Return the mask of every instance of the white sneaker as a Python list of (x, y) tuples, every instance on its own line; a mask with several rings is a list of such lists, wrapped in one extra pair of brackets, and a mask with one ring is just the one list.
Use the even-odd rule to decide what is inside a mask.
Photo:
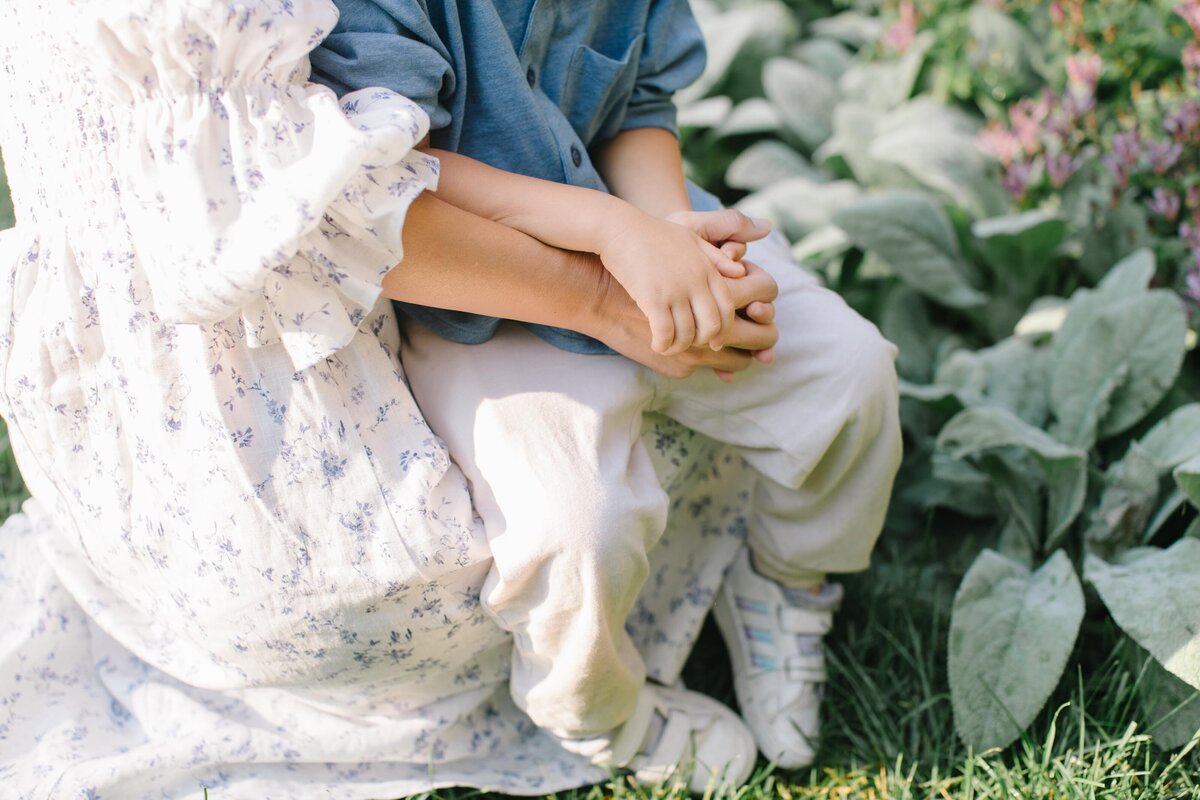
[(611, 769), (628, 769), (639, 783), (658, 786), (673, 778), (688, 777), (688, 790), (699, 795), (719, 788), (732, 789), (742, 786), (753, 774), (757, 753), (753, 735), (734, 712), (719, 702), (700, 693), (656, 685), (646, 685), (641, 689), (634, 715), (611, 736), (587, 740), (559, 740), (566, 749), (589, 758), (593, 764)]
[(829, 584), (820, 592), (798, 604), (783, 587), (753, 570), (748, 552), (744, 547), (727, 573), (713, 613), (729, 649), (733, 667), (735, 689), (742, 715), (764, 756), (783, 768), (799, 768), (813, 763), (820, 726), (820, 706), (827, 675), (821, 637), (831, 629), (833, 612), (841, 598), (841, 585)]

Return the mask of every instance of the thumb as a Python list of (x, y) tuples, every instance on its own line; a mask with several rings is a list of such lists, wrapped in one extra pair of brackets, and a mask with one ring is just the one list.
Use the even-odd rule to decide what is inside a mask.
[(709, 242), (718, 243), (728, 241), (745, 243), (759, 240), (767, 236), (772, 229), (769, 220), (753, 219), (735, 209), (724, 209), (720, 211), (697, 215), (695, 231)]

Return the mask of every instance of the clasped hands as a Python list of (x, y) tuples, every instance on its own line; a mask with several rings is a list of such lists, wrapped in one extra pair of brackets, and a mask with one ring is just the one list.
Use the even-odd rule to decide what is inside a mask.
[(775, 281), (757, 265), (743, 260), (748, 243), (768, 236), (771, 227), (732, 209), (710, 212), (677, 212), (661, 220), (632, 208), (608, 221), (598, 254), (608, 276), (616, 281), (641, 313), (640, 327), (630, 314), (613, 286), (602, 287), (610, 319), (619, 323), (598, 337), (619, 352), (671, 378), (683, 378), (702, 368), (711, 368), (722, 380), (731, 381), (734, 372), (745, 370), (752, 362), (771, 363), (778, 334), (774, 321)]

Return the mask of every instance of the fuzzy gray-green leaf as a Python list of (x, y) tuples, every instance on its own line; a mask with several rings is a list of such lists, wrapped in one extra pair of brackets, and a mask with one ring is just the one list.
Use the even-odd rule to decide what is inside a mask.
[(742, 199), (737, 205), (740, 210), (753, 217), (769, 218), (789, 239), (798, 240), (828, 224), (837, 210), (859, 202), (862, 195), (861, 189), (852, 181), (817, 182), (804, 177), (793, 177), (773, 184)]
[(729, 166), (725, 176), (726, 183), (732, 188), (750, 191), (757, 191), (790, 178), (801, 177), (815, 183), (824, 181), (825, 177), (800, 154), (782, 142), (766, 139), (755, 143), (740, 153)]
[(964, 741), (978, 749), (1009, 745), (1033, 721), (1058, 682), (1074, 644), (1084, 612), (1084, 596), (1068, 556), (1059, 550), (1036, 572), (993, 551), (984, 550), (969, 570), (955, 596), (949, 638), (949, 680), (956, 728)]
[(775, 58), (766, 64), (763, 74), (763, 82), (766, 95), (779, 113), (787, 129), (809, 150), (813, 150), (831, 136), (834, 110), (839, 100), (839, 92), (834, 82), (817, 70), (788, 58)]
[(982, 253), (997, 275), (1011, 279), (1017, 277), (1028, 280), (1036, 280), (1041, 274), (1046, 264), (1054, 258), (1066, 234), (1066, 224), (1061, 218), (1040, 209), (981, 220), (972, 225), (972, 232), (978, 241)]
[(951, 459), (975, 458), (994, 450), (1008, 448), (1024, 450), (1042, 470), (1049, 495), (1046, 523), (1046, 541), (1049, 548), (1057, 546), (1082, 508), (1086, 492), (1086, 454), (1081, 450), (1067, 446), (1025, 422), (1011, 412), (1001, 408), (987, 406), (967, 409), (954, 416), (942, 429), (937, 440), (938, 451)]
[(1011, 411), (1031, 425), (1041, 428), (1048, 415), (1048, 398), (1046, 388), (1049, 377), (1049, 350), (1020, 337), (1011, 337), (990, 347), (974, 351), (966, 349), (955, 351), (938, 366), (934, 383), (954, 388), (959, 399), (967, 406), (996, 405)]
[(1192, 504), (1200, 507), (1200, 454), (1177, 467), (1173, 473), (1176, 483)]
[(1162, 471), (1169, 470), (1200, 454), (1200, 403), (1192, 403), (1177, 408), (1155, 425), (1139, 442), (1144, 451), (1151, 457)]
[(920, 185), (936, 192), (977, 217), (1000, 213), (1009, 206), (1007, 198), (992, 176), (992, 167), (986, 156), (981, 152), (972, 134), (930, 124), (927, 120), (902, 127), (882, 131), (871, 144), (868, 153), (876, 161), (900, 167)]
[(981, 306), (987, 298), (969, 283), (954, 231), (944, 211), (926, 195), (913, 192), (894, 192), (868, 198), (842, 209), (833, 216), (834, 223), (843, 228), (857, 245), (873, 252), (891, 265), (905, 283), (942, 304), (957, 308)]
[(1144, 672), (1139, 678), (1136, 684), (1143, 711), (1143, 729), (1154, 737), (1155, 744), (1165, 750), (1173, 750), (1184, 746), (1200, 729), (1200, 692), (1182, 681), (1169, 672), (1150, 655), (1140, 651), (1142, 657), (1145, 661)]
[(1088, 555), (1084, 575), (1096, 588), (1116, 623), (1172, 673), (1193, 687), (1200, 688), (1200, 541), (1185, 537), (1166, 549), (1124, 565), (1109, 564), (1096, 555)]
[(1099, 504), (1089, 513), (1089, 523), (1084, 535), (1086, 541), (1093, 550), (1106, 558), (1114, 557), (1127, 548), (1141, 541), (1142, 535), (1153, 512), (1159, 492), (1159, 470), (1153, 459), (1135, 441), (1120, 461), (1110, 467), (1105, 477), (1105, 487)]
[[(1171, 292), (1158, 289), (1100, 305), (1073, 306), (1061, 333), (1067, 334), (1065, 344), (1056, 343), (1056, 358), (1050, 390), (1051, 407), (1058, 421), (1058, 432), (1067, 442), (1087, 449), (1097, 437), (1114, 435), (1136, 424), (1165, 395), (1177, 377), (1185, 353), (1186, 319), (1181, 301)], [(1108, 404), (1097, 420), (1090, 419), (1102, 398)], [(1082, 312), (1081, 320), (1071, 319)]]

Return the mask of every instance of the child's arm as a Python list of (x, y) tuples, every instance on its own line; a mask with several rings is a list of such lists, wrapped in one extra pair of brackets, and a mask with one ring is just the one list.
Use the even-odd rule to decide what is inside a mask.
[(686, 188), (679, 142), (670, 130), (654, 127), (624, 130), (598, 148), (593, 156), (596, 167), (612, 193), (652, 215), (664, 218), (676, 213), (693, 211)]
[[(632, 297), (651, 323), (653, 350), (673, 355), (697, 344), (721, 347), (734, 326), (736, 306), (723, 278), (744, 276), (745, 268), (686, 227), (661, 220), (603, 192), (544, 181), (502, 171), (455, 153), (430, 149), (442, 162), (437, 196), (455, 206), (485, 218), (495, 220), (556, 247), (598, 254), (603, 264)], [(754, 229), (753, 223), (743, 217), (729, 220), (742, 229), (730, 233), (748, 240), (760, 238), (768, 231)]]

